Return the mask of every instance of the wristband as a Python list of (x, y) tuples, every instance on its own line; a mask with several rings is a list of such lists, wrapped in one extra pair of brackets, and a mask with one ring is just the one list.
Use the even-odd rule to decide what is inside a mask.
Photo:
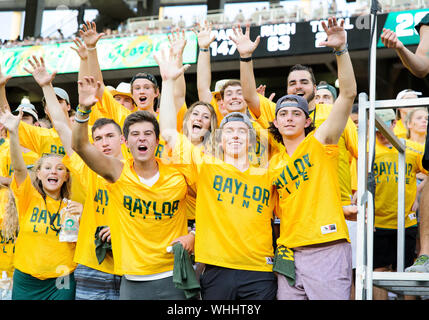
[(78, 123), (84, 123), (88, 122), (90, 117), (88, 116), (87, 118), (83, 119), (78, 119), (75, 115), (74, 120)]
[(86, 115), (91, 113), (92, 109), (86, 110), (88, 111), (82, 110), (80, 109), (80, 105), (78, 105), (76, 111), (78, 113), (82, 115)]
[(335, 55), (340, 56), (345, 53), (348, 52), (348, 46), (346, 42), (345, 48), (343, 50), (339, 51), (336, 51), (334, 48), (334, 51), (333, 51)]
[(87, 50), (90, 51), (96, 50), (96, 47), (87, 47)]
[(199, 51), (203, 52), (207, 52), (210, 50), (207, 48), (200, 48)]
[(250, 62), (252, 59), (252, 57), (244, 58), (240, 57), (240, 61), (245, 62)]

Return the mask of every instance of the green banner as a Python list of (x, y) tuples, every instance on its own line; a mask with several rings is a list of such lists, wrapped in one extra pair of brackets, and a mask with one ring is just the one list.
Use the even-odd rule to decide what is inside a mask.
[[(158, 66), (152, 55), (162, 48), (170, 46), (167, 34), (158, 34), (156, 35), (151, 35), (132, 37), (125, 37), (110, 39), (102, 39), (98, 42), (97, 47), (98, 58), (101, 70), (112, 70), (134, 68), (151, 67)], [(3, 73), (15, 77), (30, 75), (22, 68), (29, 67), (28, 59), (34, 55), (38, 57), (43, 57), (48, 70), (51, 72), (56, 69), (59, 74), (70, 73), (75, 73), (79, 71), (80, 59), (76, 52), (70, 48), (76, 46), (72, 41), (66, 43), (62, 43), (34, 46), (29, 46), (13, 48), (2, 48), (0, 54)], [(183, 55), (183, 62), (189, 64), (196, 63), (197, 57), (197, 40), (196, 36), (191, 30), (185, 33), (187, 43)]]
[[(393, 12), (389, 12), (385, 23), (384, 28), (394, 31), (397, 35), (400, 41), (405, 45), (417, 45), (420, 39), (415, 27), (428, 12), (429, 14), (429, 9), (422, 9), (418, 10), (413, 10)], [(380, 38), (376, 47), (384, 47), (384, 46)]]

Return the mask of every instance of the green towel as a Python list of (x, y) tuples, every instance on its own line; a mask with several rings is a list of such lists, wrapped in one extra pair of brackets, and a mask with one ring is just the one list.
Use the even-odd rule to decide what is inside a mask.
[(97, 260), (98, 258), (98, 263), (100, 264), (104, 261), (106, 254), (112, 250), (111, 243), (106, 241), (104, 242), (99, 236), (99, 232), (103, 229), (107, 227), (108, 226), (98, 226), (95, 233), (95, 238), (94, 242), (96, 247), (95, 249)]
[(275, 253), (273, 268), (273, 271), (281, 274), (285, 276), (289, 284), (289, 285), (293, 286), (295, 283), (295, 271), (294, 254), (292, 250), (284, 246), (278, 246)]
[(194, 297), (199, 294), (200, 290), (200, 286), (196, 278), (195, 271), (188, 253), (183, 247), (181, 243), (179, 241), (173, 245), (174, 260), (173, 279), (176, 288), (184, 290), (185, 295), (188, 300)]

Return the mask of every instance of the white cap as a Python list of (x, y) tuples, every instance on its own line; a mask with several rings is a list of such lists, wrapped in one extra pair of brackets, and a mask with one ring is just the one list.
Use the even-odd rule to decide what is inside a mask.
[(130, 97), (133, 101), (135, 103), (134, 99), (131, 93), (131, 84), (129, 83), (121, 82), (116, 88), (112, 88), (110, 91), (113, 96), (118, 95), (122, 95)]
[(397, 100), (402, 99), (403, 99), (404, 96), (408, 94), (414, 94), (418, 96), (422, 95), (422, 92), (418, 92), (411, 89), (405, 89), (398, 93), (396, 98)]
[(14, 113), (18, 113), (21, 109), (24, 113), (27, 113), (33, 116), (36, 120), (37, 122), (39, 119), (37, 113), (37, 111), (34, 105), (30, 103), (23, 103), (25, 104), (20, 104), (16, 110), (15, 109)]

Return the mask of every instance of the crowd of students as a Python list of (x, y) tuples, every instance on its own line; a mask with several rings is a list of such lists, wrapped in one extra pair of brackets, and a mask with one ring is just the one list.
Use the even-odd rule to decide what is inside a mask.
[[(162, 83), (149, 73), (135, 73), (129, 84), (121, 83), (116, 89), (105, 85), (97, 56), (97, 43), (101, 37), (94, 23), (87, 22), (80, 31), (80, 40), (75, 42), (80, 61), (77, 85), (79, 104), (73, 111), (67, 92), (53, 85), (55, 74), (47, 71), (43, 57), (31, 57), (26, 70), (43, 90), (45, 112), (52, 124), (52, 128), (40, 126), (37, 111), (31, 103), (12, 108), (7, 101), (7, 82), (11, 77), (0, 73), (0, 119), (4, 135), (0, 146), (2, 234), (0, 268), (10, 280), (11, 299), (122, 300), (202, 299), (229, 300), (352, 299), (357, 209), (354, 196), (357, 189), (357, 125), (352, 116), (357, 87), (342, 20), (331, 18), (323, 25), (328, 39), (322, 44), (333, 49), (338, 69), (339, 90), (324, 82), (318, 84), (310, 67), (296, 64), (287, 75), (286, 94), (275, 102), (264, 96), (264, 87), (257, 87), (253, 72), (252, 54), (260, 40), (249, 38), (249, 27), (235, 26), (231, 37), (240, 55), (240, 79), (227, 79), (218, 85), (219, 90), (211, 91), (210, 44), (213, 40), (210, 24), (206, 22), (194, 30), (198, 38), (197, 84), (199, 100), (188, 107), (185, 102), (187, 65), (183, 65), (182, 54), (186, 44), (184, 32), (174, 31), (169, 36), (170, 50), (155, 52)], [(390, 128), (401, 122), (407, 130), (406, 226), (410, 236), (406, 266), (412, 266), (415, 259), (418, 198), (428, 173), (422, 164), (426, 134), (427, 110), (423, 108), (396, 115), (393, 110), (377, 111)], [(376, 160), (374, 166), (376, 181), (376, 268), (386, 268), (393, 264), (389, 237), (396, 233), (395, 218), (397, 202), (393, 200), (397, 157), (387, 141), (377, 134)], [(192, 267), (186, 281), (176, 279), (187, 268), (177, 262), (184, 255)], [(411, 92), (401, 92), (397, 98), (407, 98)]]

